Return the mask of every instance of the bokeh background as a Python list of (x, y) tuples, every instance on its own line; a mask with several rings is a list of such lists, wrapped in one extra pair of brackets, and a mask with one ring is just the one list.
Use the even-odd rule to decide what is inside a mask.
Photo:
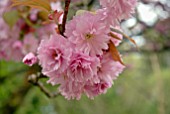
[[(136, 14), (128, 20), (122, 22), (122, 27), (125, 33), (131, 37), (135, 40), (140, 50), (137, 50), (135, 46), (125, 38), (118, 48), (122, 55), (127, 68), (119, 77), (114, 83), (114, 85), (106, 94), (98, 96), (93, 100), (91, 100), (84, 96), (79, 101), (75, 100), (66, 100), (63, 96), (59, 96), (55, 98), (50, 99), (35, 86), (31, 85), (27, 80), (27, 75), (30, 74), (31, 69), (22, 63), (17, 62), (0, 60), (0, 114), (170, 114), (170, 68), (170, 0), (139, 0), (136, 10)], [(74, 14), (76, 9), (90, 9), (99, 7), (97, 0), (93, 0), (89, 3), (85, 0), (83, 4), (78, 4), (70, 10), (70, 15)], [(47, 79), (41, 79), (44, 83), (51, 91), (55, 91), (57, 87), (46, 84)]]

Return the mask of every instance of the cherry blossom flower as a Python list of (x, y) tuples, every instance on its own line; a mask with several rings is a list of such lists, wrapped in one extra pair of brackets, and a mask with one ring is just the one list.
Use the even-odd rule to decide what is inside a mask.
[(101, 5), (104, 7), (105, 7), (109, 9), (117, 15), (118, 20), (129, 18), (131, 15), (131, 13), (134, 13), (134, 9), (137, 2), (137, 0), (100, 0)]
[(77, 50), (79, 50), (84, 53), (91, 55), (102, 55), (103, 51), (102, 51), (103, 49), (106, 50), (108, 49), (108, 47), (107, 43), (109, 42), (109, 38), (107, 34), (108, 34), (109, 29), (105, 24), (100, 22), (100, 19), (98, 15), (95, 15), (87, 12), (81, 15), (77, 16), (75, 16), (66, 26), (66, 30), (65, 34), (72, 43), (75, 44)]
[(98, 10), (98, 13), (102, 14), (103, 18), (107, 24), (114, 26), (117, 25), (115, 26), (119, 25), (120, 21), (124, 19), (126, 19), (132, 16), (131, 15), (133, 12), (134, 14), (135, 5), (137, 4), (137, 0), (100, 0), (100, 4), (104, 7), (102, 9)]
[(88, 85), (88, 84), (84, 86), (84, 90), (86, 94), (89, 98), (94, 99), (95, 96), (106, 93), (108, 88), (110, 88), (112, 85), (112, 83), (103, 81), (99, 82), (101, 83), (96, 83)]
[(68, 69), (68, 77), (70, 77), (70, 79), (81, 82), (84, 82), (88, 80), (93, 78), (94, 75), (97, 75), (97, 68), (100, 64), (100, 62), (98, 58), (96, 57), (91, 57), (87, 55), (83, 54), (80, 52), (78, 53), (74, 53), (72, 57), (71, 56), (71, 61), (69, 66)]
[(70, 46), (68, 41), (60, 35), (53, 35), (49, 38), (51, 39), (46, 39), (42, 40), (38, 49), (38, 56), (39, 62), (43, 69), (42, 71), (45, 75), (49, 75), (58, 74), (64, 72), (67, 68), (68, 67), (71, 54), (71, 50), (69, 46)]
[(100, 79), (111, 82), (111, 80), (116, 79), (119, 74), (124, 70), (125, 66), (120, 63), (121, 62), (115, 61), (113, 60), (111, 54), (107, 52), (107, 53), (104, 54), (101, 58), (101, 67), (99, 67), (98, 74), (97, 74)]
[(67, 99), (70, 100), (71, 99), (75, 99), (75, 97), (78, 101), (80, 99), (82, 94), (84, 90), (84, 82), (78, 82), (74, 80), (72, 80), (66, 77), (64, 83), (61, 84), (59, 88), (59, 92)]
[(23, 53), (26, 54), (30, 52), (36, 53), (38, 46), (38, 39), (34, 36), (35, 35), (30, 33), (24, 36), (23, 45)]
[(11, 38), (11, 39), (0, 40), (0, 47), (1, 45), (0, 52), (0, 59), (3, 59), (9, 61), (9, 60), (18, 61), (22, 60), (23, 55), (22, 52), (22, 45), (21, 41), (17, 40)]
[(37, 36), (39, 40), (46, 39), (50, 39), (48, 38), (52, 35), (55, 35), (56, 33), (55, 29), (56, 25), (53, 23), (49, 23), (51, 24), (46, 24), (36, 30)]

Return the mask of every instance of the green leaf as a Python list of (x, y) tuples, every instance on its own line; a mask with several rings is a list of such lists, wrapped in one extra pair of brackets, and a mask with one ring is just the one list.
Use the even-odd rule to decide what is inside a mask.
[(88, 11), (85, 10), (79, 10), (76, 12), (76, 16), (81, 15), (86, 12)]
[(4, 20), (11, 28), (15, 25), (19, 18), (19, 14), (18, 13), (16, 10), (11, 10), (13, 11), (6, 12), (4, 13), (3, 18)]
[(81, 15), (87, 12), (88, 12), (92, 14), (96, 14), (97, 13), (85, 10), (79, 10), (76, 12), (76, 16)]

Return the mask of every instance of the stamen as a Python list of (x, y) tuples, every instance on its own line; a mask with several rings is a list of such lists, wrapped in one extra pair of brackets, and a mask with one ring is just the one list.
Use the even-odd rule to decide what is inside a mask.
[(89, 33), (85, 35), (86, 40), (87, 39), (90, 39), (94, 37), (94, 35)]

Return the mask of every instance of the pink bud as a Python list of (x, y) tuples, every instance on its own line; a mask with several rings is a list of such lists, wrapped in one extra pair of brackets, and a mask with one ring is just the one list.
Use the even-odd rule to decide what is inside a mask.
[(58, 11), (56, 10), (54, 11), (48, 15), (48, 19), (50, 20), (54, 20), (57, 24), (58, 22), (59, 24), (60, 18), (63, 14), (63, 11)]
[(49, 14), (48, 17), (49, 20), (53, 20), (54, 18), (53, 19), (53, 14)]
[(23, 59), (23, 63), (28, 64), (26, 65), (31, 66), (36, 63), (37, 63), (37, 58), (34, 54), (30, 52), (30, 53), (27, 54)]

